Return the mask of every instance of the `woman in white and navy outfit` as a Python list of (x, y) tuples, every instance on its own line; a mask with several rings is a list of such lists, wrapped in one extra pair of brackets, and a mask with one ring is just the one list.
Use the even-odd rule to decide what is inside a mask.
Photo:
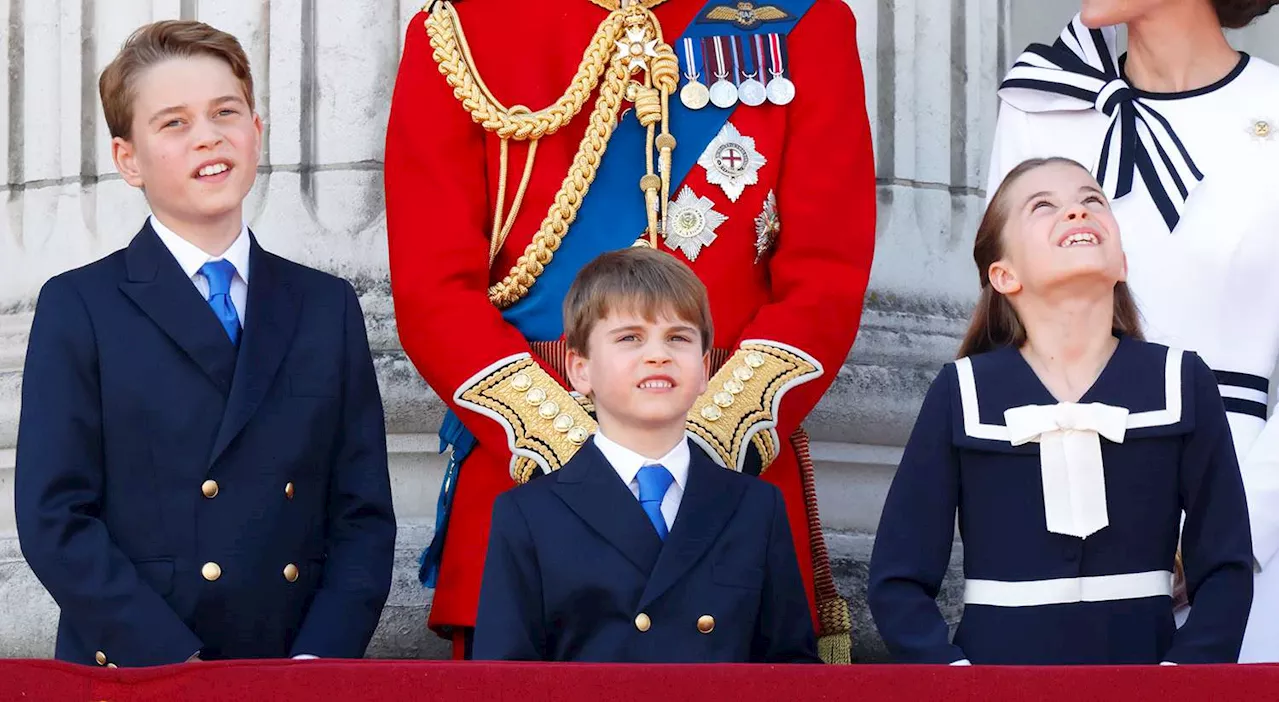
[[(1249, 528), (1240, 476), (1215, 376), (1197, 355), (1139, 340), (1136, 311), (1125, 287), (1120, 242), (1100, 191), (1082, 166), (1059, 159), (1016, 167), (988, 210), (974, 248), (984, 292), (958, 361), (947, 364), (929, 389), (886, 501), (871, 562), (868, 599), (877, 627), (897, 662), (948, 664), (1167, 664), (1232, 662), (1237, 658), (1251, 595)], [(957, 515), (964, 548), (965, 610), (953, 643), (935, 601), (949, 562)], [(1187, 624), (1175, 630), (1171, 594), (1180, 516), (1184, 509), (1183, 552), (1187, 589), (1196, 606)], [(1018, 227), (1019, 219), (1047, 218), (1040, 231), (1053, 231), (1049, 246), (1031, 227)], [(1055, 184), (1074, 177), (1071, 188), (1044, 186), (1047, 173)], [(1028, 238), (1020, 254), (1013, 248), (1017, 237)], [(1016, 183), (1039, 173), (1040, 182)]]
[[(1280, 349), (1280, 276), (1277, 268), (1280, 172), (1280, 72), (1275, 65), (1230, 49), (1221, 27), (1241, 27), (1276, 4), (1275, 0), (1200, 0), (1133, 7), (1117, 2), (1089, 2), (1053, 46), (1033, 45), (1019, 57), (998, 91), (1002, 100), (989, 176), (992, 191), (1012, 166), (1027, 158), (1060, 154), (1092, 167), (1113, 203), (1129, 263), (1129, 282), (1143, 319), (1143, 331), (1148, 340), (1194, 351), (1214, 370), (1226, 410), (1248, 500), (1255, 578), (1253, 608), (1239, 661), (1276, 661), (1280, 656), (1280, 469), (1280, 433), (1274, 407), (1267, 407), (1269, 379), (1275, 377)], [(1113, 25), (1127, 22), (1129, 51), (1117, 59)]]

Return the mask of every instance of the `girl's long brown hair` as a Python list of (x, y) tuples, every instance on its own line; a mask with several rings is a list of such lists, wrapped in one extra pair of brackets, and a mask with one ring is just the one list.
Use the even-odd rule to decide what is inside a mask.
[[(973, 312), (970, 324), (957, 354), (958, 358), (979, 354), (1004, 346), (1020, 347), (1026, 342), (1026, 332), (1012, 305), (1005, 296), (992, 289), (988, 274), (990, 265), (1004, 256), (1002, 234), (1009, 215), (1008, 192), (1016, 181), (1029, 172), (1043, 166), (1055, 164), (1070, 165), (1089, 172), (1084, 166), (1071, 159), (1059, 157), (1029, 159), (1019, 164), (1008, 173), (994, 194), (977, 231), (974, 247), (974, 260), (978, 268), (981, 291), (980, 298)], [(1122, 334), (1142, 340), (1140, 316), (1135, 302), (1125, 282), (1118, 282), (1114, 292), (1113, 333)]]

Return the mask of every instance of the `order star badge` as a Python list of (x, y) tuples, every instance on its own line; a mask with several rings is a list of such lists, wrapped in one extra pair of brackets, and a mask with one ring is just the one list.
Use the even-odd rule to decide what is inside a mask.
[(755, 140), (751, 137), (742, 135), (731, 122), (727, 122), (698, 159), (698, 164), (706, 170), (708, 183), (721, 187), (731, 202), (736, 202), (747, 185), (755, 185), (758, 181), (758, 171), (767, 161), (755, 148)]
[(772, 248), (780, 232), (781, 226), (777, 211), (776, 199), (774, 191), (770, 190), (765, 199), (761, 213), (755, 219), (755, 225), (757, 236), (755, 243), (757, 253), (755, 262), (759, 263), (762, 259)]
[(645, 69), (647, 65), (647, 58), (657, 57), (656, 51), (657, 39), (648, 40), (645, 29), (641, 27), (634, 27), (627, 30), (626, 40), (615, 42), (619, 49), (614, 60), (626, 62), (629, 70), (633, 72)]
[(711, 200), (705, 197), (697, 196), (689, 186), (684, 186), (676, 198), (669, 204), (664, 234), (664, 240), (668, 247), (682, 251), (690, 261), (695, 261), (702, 248), (711, 244), (717, 237), (714, 230), (726, 221), (727, 217), (715, 211)]

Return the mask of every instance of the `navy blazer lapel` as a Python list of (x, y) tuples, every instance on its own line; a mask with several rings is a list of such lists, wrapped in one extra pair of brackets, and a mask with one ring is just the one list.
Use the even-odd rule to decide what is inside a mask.
[(125, 255), (127, 279), (119, 285), (122, 292), (127, 296), (198, 365), (224, 395), (229, 392), (236, 361), (236, 352), (225, 331), (207, 303), (151, 227), (148, 221), (130, 243)]
[(592, 441), (588, 441), (564, 467), (544, 479), (557, 480), (554, 491), (586, 524), (614, 546), (647, 577), (652, 570), (664, 545), (636, 499)]
[(281, 274), (281, 267), (277, 258), (261, 249), (251, 231), (251, 244), (245, 321), (236, 369), (224, 415), (209, 461), (210, 467), (245, 426), (265, 396), (293, 339), (301, 304), (296, 293)]
[(716, 465), (696, 445), (690, 445), (690, 464), (688, 478), (676, 519), (664, 544), (637, 609), (644, 609), (668, 590), (684, 576), (707, 551), (735, 512), (743, 494), (745, 484), (729, 471)]

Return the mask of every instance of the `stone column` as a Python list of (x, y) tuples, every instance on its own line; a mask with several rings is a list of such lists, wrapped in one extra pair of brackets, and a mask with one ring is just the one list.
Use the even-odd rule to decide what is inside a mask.
[[(268, 249), (353, 280), (365, 312), (387, 414), (396, 513), (402, 521), (394, 590), (369, 655), (388, 657), (443, 657), (448, 650), (423, 628), (429, 594), (416, 583), (417, 554), (429, 539), (441, 473), (435, 434), (444, 406), (421, 380), (398, 345), (389, 293), (381, 175), (384, 130), (405, 24), (421, 4), (418, 0), (199, 3), (194, 0), (9, 0), (0, 3), (0, 45), (0, 141), (6, 154), (0, 223), (0, 612), (0, 656), (50, 656), (57, 608), (26, 567), (17, 547), (12, 510), (13, 468), (22, 362), (35, 298), (47, 277), (124, 247), (147, 213), (143, 198), (116, 176), (96, 91), (97, 75), (132, 29), (156, 18), (195, 17), (235, 33), (247, 48), (255, 71), (257, 100), (267, 128), (260, 173), (245, 215)], [(977, 288), (970, 247), (982, 206), (985, 165), (996, 111), (995, 87), (1016, 47), (1007, 39), (1011, 0), (848, 0), (856, 15), (875, 145), (879, 205), (876, 260), (858, 343), (810, 421), (821, 506), (839, 584), (854, 610), (856, 658), (879, 661), (885, 655), (864, 604), (867, 559), (884, 496), (926, 386), (955, 350)], [(955, 578), (944, 596), (949, 614), (955, 616)]]

